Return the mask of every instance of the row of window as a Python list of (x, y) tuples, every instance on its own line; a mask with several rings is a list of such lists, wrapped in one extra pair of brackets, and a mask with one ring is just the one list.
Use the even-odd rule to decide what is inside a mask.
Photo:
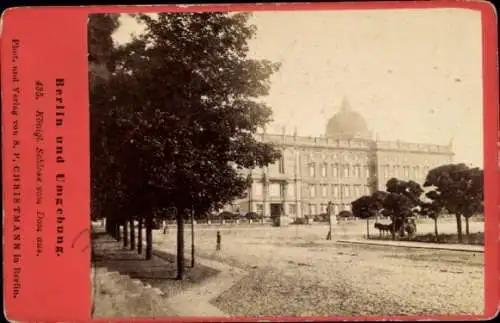
[[(309, 184), (308, 189), (308, 194), (310, 198), (321, 197), (333, 197), (337, 198), (342, 197), (358, 197), (370, 194), (370, 187), (366, 185), (328, 184)], [(290, 198), (295, 197), (295, 185), (288, 185), (285, 190), (285, 187), (282, 183), (269, 183), (268, 194), (271, 197), (284, 197), (285, 195)], [(264, 187), (262, 183), (253, 183), (253, 196), (264, 196)]]
[(420, 178), (426, 176), (430, 169), (427, 165), (422, 167), (418, 166), (409, 167), (411, 166), (401, 166), (397, 165), (393, 166), (386, 165), (382, 166), (382, 171), (385, 178), (394, 176), (395, 177), (402, 176), (407, 177)]
[[(340, 177), (347, 178), (351, 177), (358, 178), (365, 178), (370, 176), (370, 170), (369, 166), (353, 165), (346, 165), (335, 164), (321, 163), (319, 168), (321, 177)], [(316, 177), (316, 169), (317, 167), (315, 163), (309, 163), (309, 177)]]
[(331, 160), (343, 162), (347, 162), (351, 161), (358, 162), (368, 162), (369, 158), (368, 155), (360, 155), (356, 153), (349, 152), (346, 152), (342, 153), (336, 153), (332, 154), (324, 155), (320, 153), (312, 154), (309, 155), (309, 159), (314, 159)]
[(443, 158), (443, 156), (430, 155), (424, 156), (426, 157), (422, 159), (423, 155), (413, 155), (413, 156), (406, 154), (402, 154), (404, 155), (386, 155), (379, 159), (385, 163), (405, 164), (408, 163), (410, 159), (411, 160), (415, 162), (417, 160), (423, 164), (425, 165), (435, 163), (442, 163), (446, 161)]
[(332, 196), (335, 197), (358, 197), (370, 194), (370, 187), (365, 185), (356, 185), (322, 184), (309, 184), (309, 197), (312, 198), (319, 196), (324, 197)]
[[(286, 196), (291, 198), (295, 197), (295, 185), (286, 185), (286, 186), (282, 183), (270, 183), (268, 186), (268, 195), (271, 197), (282, 197)], [(264, 186), (262, 182), (253, 183), (252, 188), (253, 192), (252, 192), (254, 196), (264, 196)]]
[[(331, 176), (336, 177), (342, 176), (343, 177), (353, 177), (358, 178), (370, 176), (370, 169), (368, 166), (341, 164), (337, 163), (329, 164), (325, 162), (319, 165), (319, 174), (323, 177)], [(389, 176), (391, 166), (392, 167), (393, 176), (420, 176), (420, 170), (414, 170), (420, 166), (413, 167), (413, 173), (408, 169), (405, 170), (405, 167), (409, 168), (411, 166), (402, 166), (402, 173), (399, 169), (401, 166), (394, 166), (384, 165), (388, 170), (384, 172)], [(285, 162), (283, 158), (280, 158), (276, 163), (269, 166), (281, 174), (285, 174)], [(386, 156), (384, 159), (386, 163), (392, 160), (397, 163), (401, 162), (406, 163), (407, 161), (407, 157), (399, 158), (401, 157), (397, 156)], [(316, 177), (317, 169), (318, 168), (315, 162), (313, 162), (308, 164), (309, 168), (309, 177)], [(423, 166), (425, 176), (429, 169), (429, 166)], [(424, 163), (427, 164), (427, 158)]]
[[(327, 213), (327, 209), (328, 205), (327, 203), (315, 204), (307, 204), (307, 208), (308, 209), (304, 210), (304, 215), (317, 215), (323, 213)], [(345, 210), (350, 211), (351, 205), (346, 203), (347, 204), (333, 204), (333, 214), (337, 215), (340, 211)], [(285, 213), (290, 216), (297, 215), (297, 208), (296, 204), (291, 203), (286, 205)], [(256, 213), (260, 214), (264, 214), (264, 206), (261, 202), (256, 205)]]

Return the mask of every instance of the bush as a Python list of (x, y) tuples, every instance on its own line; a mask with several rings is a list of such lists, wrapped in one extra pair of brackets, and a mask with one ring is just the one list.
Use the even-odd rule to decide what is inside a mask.
[(308, 224), (307, 218), (296, 218), (295, 220), (290, 223), (291, 224), (295, 224), (299, 225)]
[[(432, 233), (426, 233), (428, 234), (417, 235), (411, 238), (407, 236), (398, 238), (399, 241), (408, 241), (426, 243), (456, 244), (459, 244), (458, 237), (456, 233), (452, 234), (438, 234), (438, 241), (436, 241), (436, 236)], [(464, 236), (463, 244), (478, 245), (484, 245), (484, 232), (478, 232), (476, 233), (471, 233), (468, 242), (466, 236)], [(379, 236), (371, 236), (370, 239), (377, 240), (392, 240), (391, 235), (380, 238)]]
[(352, 218), (353, 216), (353, 214), (351, 212), (344, 210), (340, 212), (339, 211), (338, 217), (341, 219), (345, 219)]
[(248, 212), (245, 216), (246, 219), (251, 220), (261, 220), (263, 217), (264, 216), (255, 212)]
[(231, 212), (225, 211), (221, 213), (220, 213), (218, 217), (219, 219), (228, 220), (234, 220), (238, 219), (240, 215), (238, 214), (237, 214)]
[(316, 222), (328, 222), (328, 214), (324, 213), (318, 215), (314, 215), (313, 217), (313, 220)]

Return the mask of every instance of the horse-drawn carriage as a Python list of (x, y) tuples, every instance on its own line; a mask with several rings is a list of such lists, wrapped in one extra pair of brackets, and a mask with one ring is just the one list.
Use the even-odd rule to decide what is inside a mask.
[(397, 233), (401, 236), (404, 236), (406, 232), (406, 234), (411, 237), (417, 232), (416, 223), (413, 218), (407, 218), (403, 221), (402, 219), (397, 219), (393, 222), (389, 224), (384, 224), (377, 222), (374, 225), (375, 228), (379, 230), (380, 236), (389, 235), (393, 235)]

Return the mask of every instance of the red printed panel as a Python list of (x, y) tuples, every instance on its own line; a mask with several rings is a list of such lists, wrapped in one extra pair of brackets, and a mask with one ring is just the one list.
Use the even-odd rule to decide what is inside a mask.
[(5, 269), (4, 290), (7, 317), (18, 321), (37, 320), (68, 320), (89, 317), (90, 297), (89, 200), (89, 151), (87, 75), (86, 13), (69, 10), (31, 9), (13, 9), (4, 14), (2, 42), (3, 127), (4, 193), (5, 218), (4, 259)]

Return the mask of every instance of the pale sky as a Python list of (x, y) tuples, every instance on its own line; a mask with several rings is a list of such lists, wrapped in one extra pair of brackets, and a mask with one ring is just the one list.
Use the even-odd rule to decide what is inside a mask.
[[(255, 12), (251, 22), (257, 26), (257, 36), (250, 42), (251, 56), (282, 62), (281, 70), (272, 77), (270, 95), (262, 99), (270, 105), (274, 112), (274, 124), (269, 131), (279, 132), (279, 125), (285, 125), (290, 134), (296, 126), (299, 135), (310, 136), (322, 136), (329, 118), (339, 110), (341, 101), (345, 97), (353, 108), (365, 118), (370, 128), (382, 140), (397, 140), (423, 143), (448, 144), (452, 137), (456, 162), (470, 163), (483, 167), (483, 143), (481, 17), (479, 12), (465, 9), (407, 9), (401, 10), (390, 10)], [(125, 18), (114, 39), (120, 43), (126, 42), (132, 33), (140, 33), (143, 29), (130, 18)]]

